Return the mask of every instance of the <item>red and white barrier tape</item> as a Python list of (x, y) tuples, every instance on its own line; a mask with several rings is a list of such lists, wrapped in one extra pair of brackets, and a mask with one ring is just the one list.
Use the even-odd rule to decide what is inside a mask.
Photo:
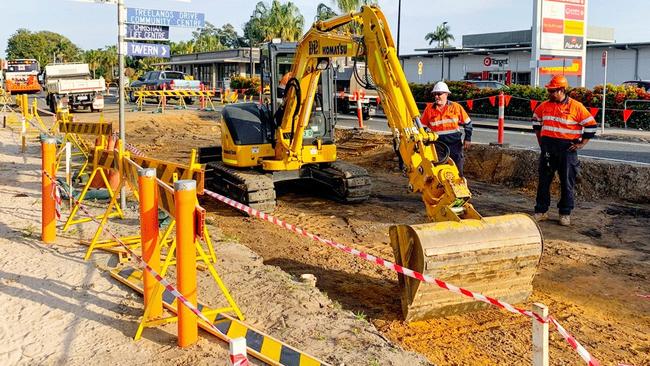
[[(596, 366), (600, 363), (569, 333), (560, 325), (558, 321), (551, 317), (544, 319), (531, 311), (518, 308), (508, 303), (477, 293), (453, 285), (439, 279), (434, 278), (360, 251), (330, 240), (322, 238), (303, 229), (279, 219), (273, 216), (257, 210), (212, 191), (205, 189), (204, 192), (209, 196), (227, 204), (252, 216), (254, 216), (313, 240), (346, 252), (368, 261), (413, 278), (432, 284), (460, 295), (467, 296), (503, 309), (513, 313), (520, 314), (533, 318), (542, 323), (552, 322), (560, 334), (581, 357), (589, 366)], [(127, 143), (127, 148), (136, 154), (141, 153), (136, 148)]]
[(133, 145), (129, 143), (125, 143), (125, 148), (131, 152), (138, 156), (144, 156), (144, 153), (136, 147)]
[(241, 337), (239, 338), (231, 339), (229, 343), (229, 354), (230, 366), (250, 366), (247, 356), (246, 345), (246, 338)]
[(384, 267), (423, 282), (434, 284), (439, 287), (464, 296), (470, 297), (476, 300), (493, 305), (513, 313), (524, 315), (528, 317), (533, 318), (542, 323), (552, 322), (556, 327), (558, 331), (566, 340), (590, 366), (595, 366), (599, 365), (598, 361), (573, 337), (552, 317), (545, 319), (529, 310), (521, 309), (503, 301), (458, 287), (441, 280), (401, 266), (388, 261), (346, 246), (328, 239), (324, 239), (301, 228), (288, 223), (273, 216), (257, 210), (212, 191), (205, 189), (205, 194), (241, 211), (284, 228), (295, 233), (321, 243), (335, 248), (356, 256), (370, 262)]
[[(134, 252), (114, 233), (107, 226), (104, 230), (118, 243), (137, 261), (142, 268), (148, 272), (176, 298), (206, 324), (213, 330), (225, 336), (206, 316), (202, 314), (200, 310), (190, 302), (167, 280), (155, 271), (139, 256)], [(88, 218), (99, 225), (101, 224), (84, 206), (81, 202), (73, 198), (74, 202)], [(56, 181), (46, 172), (43, 173), (51, 180), (53, 184), (60, 187)], [(71, 192), (70, 193), (70, 197), (72, 197)]]

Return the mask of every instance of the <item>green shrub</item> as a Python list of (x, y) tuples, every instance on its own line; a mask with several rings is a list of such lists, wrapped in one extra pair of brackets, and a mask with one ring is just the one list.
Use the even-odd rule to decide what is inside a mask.
[(252, 78), (240, 76), (235, 76), (231, 78), (230, 89), (245, 89), (244, 94), (249, 95), (254, 95), (258, 94), (258, 91), (261, 84), (259, 77), (254, 77)]
[[(642, 89), (629, 86), (618, 86), (607, 84), (606, 108), (612, 110), (607, 110), (606, 121), (611, 127), (624, 127), (623, 110), (627, 99), (627, 108), (635, 110), (626, 124), (628, 128), (635, 128), (650, 129), (650, 94)], [(449, 81), (448, 85), (451, 92), (450, 100), (461, 102), (470, 114), (497, 115), (497, 106), (492, 106), (487, 98), (499, 94), (499, 90), (491, 89), (480, 89), (468, 83), (459, 81)], [(545, 88), (514, 84), (502, 89), (505, 94), (513, 96), (506, 110), (506, 116), (525, 117), (531, 117), (530, 100), (544, 101), (549, 97)], [(593, 107), (602, 108), (602, 84), (591, 89), (576, 87), (568, 90), (569, 96), (584, 104), (588, 108)], [(431, 92), (434, 84), (410, 84), (411, 90), (420, 107), (423, 108), (424, 103), (433, 102)], [(474, 100), (473, 109), (469, 110), (464, 102), (470, 99)], [(600, 121), (602, 111), (599, 111), (595, 118)], [(641, 100), (649, 102), (635, 102), (631, 100)]]

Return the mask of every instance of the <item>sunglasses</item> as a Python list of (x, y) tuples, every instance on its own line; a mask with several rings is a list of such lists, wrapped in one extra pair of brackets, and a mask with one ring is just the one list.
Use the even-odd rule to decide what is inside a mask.
[(447, 93), (433, 93), (434, 98), (436, 96), (441, 96)]
[(557, 88), (559, 89), (548, 89), (548, 93), (551, 94), (561, 91), (565, 90), (561, 88)]

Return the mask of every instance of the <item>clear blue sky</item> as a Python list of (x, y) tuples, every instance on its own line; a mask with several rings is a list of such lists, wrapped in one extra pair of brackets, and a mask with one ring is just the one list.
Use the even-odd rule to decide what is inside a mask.
[[(434, 29), (437, 24), (447, 21), (456, 40), (454, 44), (459, 45), (463, 34), (529, 29), (532, 22), (532, 0), (402, 0), (402, 32), (400, 46), (401, 54), (414, 53), (413, 49), (429, 47), (423, 36)], [(116, 7), (112, 5), (91, 4), (64, 0), (0, 0), (0, 12), (2, 19), (0, 30), (0, 57), (4, 56), (7, 39), (19, 28), (26, 28), (33, 31), (46, 30), (59, 33), (67, 37), (74, 43), (84, 49), (99, 48), (116, 43)], [(635, 42), (650, 41), (650, 28), (644, 19), (650, 12), (650, 0), (589, 0), (588, 20), (591, 25), (615, 27), (615, 39), (620, 42)], [(170, 0), (125, 0), (128, 7), (180, 10), (206, 13), (206, 20), (217, 26), (230, 22), (240, 33), (244, 23), (248, 20), (258, 0), (193, 0), (189, 3)], [(305, 18), (307, 28), (314, 19), (317, 5), (321, 2), (331, 4), (332, 0), (293, 0)], [(379, 4), (387, 17), (395, 39), (397, 35), (398, 0), (379, 0)], [(171, 39), (177, 41), (190, 39), (191, 30), (172, 28)]]

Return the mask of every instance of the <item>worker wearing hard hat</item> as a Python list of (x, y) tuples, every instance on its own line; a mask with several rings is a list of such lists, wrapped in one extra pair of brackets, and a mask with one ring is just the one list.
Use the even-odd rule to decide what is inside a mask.
[(579, 167), (577, 151), (585, 146), (589, 140), (594, 137), (597, 129), (597, 123), (587, 109), (579, 102), (569, 97), (566, 92), (568, 81), (564, 76), (556, 74), (546, 86), (550, 99), (538, 105), (533, 114), (533, 125), (541, 150), (539, 165), (539, 182), (537, 192), (534, 218), (538, 221), (547, 220), (550, 203), (550, 187), (556, 171), (558, 172), (561, 189), (561, 197), (558, 203), (560, 225), (569, 226), (571, 222), (570, 215), (574, 207), (574, 187)]
[(471, 146), (472, 128), (471, 120), (467, 113), (461, 105), (455, 102), (449, 101), (448, 97), (451, 93), (446, 83), (441, 81), (434, 85), (432, 92), (434, 100), (433, 104), (428, 104), (421, 118), (421, 122), (432, 131), (438, 135), (438, 141), (445, 143), (450, 148), (450, 156), (456, 165), (461, 176), (463, 176), (464, 157), (463, 153), (463, 149), (467, 149)]

